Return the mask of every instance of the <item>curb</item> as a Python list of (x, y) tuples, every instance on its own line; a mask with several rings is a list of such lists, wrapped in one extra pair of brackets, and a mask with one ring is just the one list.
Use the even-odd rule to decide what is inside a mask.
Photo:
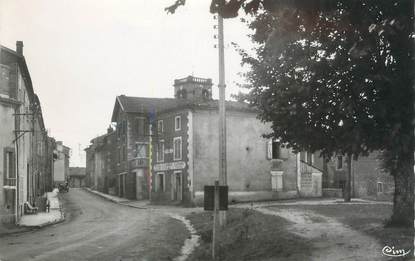
[(47, 227), (53, 225), (61, 223), (65, 221), (65, 217), (64, 216), (58, 220), (56, 220), (51, 222), (47, 222), (39, 225), (32, 226), (18, 225), (19, 227), (31, 229), (31, 228), (35, 229), (39, 229)]
[(125, 206), (138, 209), (148, 209), (148, 207), (144, 207), (134, 206), (121, 202), (117, 201), (105, 196), (100, 193), (98, 193), (95, 191), (88, 188), (83, 188), (84, 190), (89, 192), (102, 198), (111, 202), (116, 203), (116, 204)]

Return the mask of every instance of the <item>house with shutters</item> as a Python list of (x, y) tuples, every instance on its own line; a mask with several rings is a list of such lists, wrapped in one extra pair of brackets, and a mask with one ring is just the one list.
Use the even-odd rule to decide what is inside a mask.
[[(218, 178), (219, 170), (218, 117), (218, 101), (212, 98), (212, 80), (190, 76), (173, 81), (174, 98), (151, 98), (120, 95), (116, 99), (110, 124), (116, 127), (111, 135), (106, 134), (94, 141), (87, 156), (87, 177), (94, 175), (108, 181), (108, 193), (131, 199), (145, 199), (164, 204), (182, 204), (197, 205), (202, 203), (204, 186), (213, 184)], [(296, 153), (280, 144), (278, 140), (265, 139), (262, 135), (271, 132), (270, 125), (257, 119), (257, 111), (242, 102), (226, 101), (227, 149), (227, 181), (229, 188), (229, 200), (233, 202), (278, 199), (299, 197), (342, 196), (347, 168), (344, 157), (339, 156), (328, 159), (321, 158), (318, 153), (300, 152)], [(362, 157), (352, 165), (352, 186), (355, 197), (380, 196), (390, 193), (393, 188), (390, 178), (380, 169), (378, 160), (373, 154), (368, 157)], [(96, 164), (98, 158), (102, 158), (102, 151), (113, 156), (106, 156), (105, 163)], [(112, 145), (105, 147), (101, 143), (112, 139)], [(100, 191), (102, 186), (94, 186)]]
[[(136, 97), (121, 95), (116, 97), (111, 122), (115, 125), (113, 154), (116, 195), (130, 199), (149, 199), (153, 202), (173, 204), (201, 204), (203, 200), (203, 190), (205, 185), (212, 185), (218, 178), (219, 153), (218, 134), (218, 101), (212, 98), (212, 80), (189, 76), (174, 81), (174, 98), (156, 98)], [(227, 177), (229, 188), (229, 201), (241, 201), (264, 200), (296, 197), (300, 195), (307, 197), (317, 197), (322, 195), (321, 187), (321, 171), (301, 160), (299, 155), (275, 142), (261, 137), (270, 131), (270, 126), (257, 119), (255, 110), (242, 102), (226, 101), (227, 143)], [(93, 168), (87, 164), (87, 171)]]

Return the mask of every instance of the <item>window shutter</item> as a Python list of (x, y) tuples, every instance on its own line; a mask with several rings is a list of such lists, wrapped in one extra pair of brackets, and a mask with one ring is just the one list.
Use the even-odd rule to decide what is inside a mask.
[(269, 140), (266, 144), (267, 155), (267, 159), (270, 159), (268, 160), (272, 159), (272, 140)]
[(16, 178), (15, 165), (15, 155), (14, 151), (10, 153), (11, 158), (10, 161), (11, 164), (10, 169), (10, 177), (12, 178)]

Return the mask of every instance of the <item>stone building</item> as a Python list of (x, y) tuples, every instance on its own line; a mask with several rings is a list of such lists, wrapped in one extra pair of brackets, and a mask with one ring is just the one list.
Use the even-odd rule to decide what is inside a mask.
[[(214, 183), (218, 178), (218, 148), (218, 101), (212, 99), (212, 80), (190, 76), (174, 81), (174, 98), (149, 98), (120, 95), (116, 99), (111, 120), (116, 129), (111, 135), (112, 147), (107, 145), (108, 133), (91, 141), (91, 146), (87, 148), (87, 179), (99, 177), (108, 181), (112, 189), (109, 193), (130, 199), (150, 199), (154, 202), (178, 204), (201, 204), (203, 197), (203, 187)], [(301, 152), (295, 153), (281, 145), (277, 140), (265, 140), (262, 135), (270, 132), (270, 126), (261, 122), (256, 118), (257, 112), (246, 104), (227, 100), (226, 105), (227, 139), (227, 171), (229, 190), (229, 198), (230, 202), (276, 199), (298, 197), (316, 197), (324, 195), (341, 197), (347, 171), (344, 157), (340, 156), (325, 160), (316, 153)], [(352, 191), (354, 197), (388, 198), (393, 190), (393, 179), (382, 171), (376, 155), (372, 154), (367, 157), (362, 157), (352, 163)], [(105, 191), (95, 182), (90, 181), (90, 186)]]
[[(133, 199), (150, 199), (154, 202), (189, 204), (200, 204), (203, 198), (203, 185), (212, 185), (218, 176), (218, 101), (212, 100), (212, 80), (190, 76), (174, 81), (174, 98), (154, 98), (134, 97), (122, 95), (116, 98), (111, 122), (116, 125), (114, 139), (114, 171), (116, 178), (117, 196)], [(308, 197), (321, 196), (321, 172), (317, 169), (300, 162), (298, 155), (281, 146), (278, 142), (265, 139), (261, 135), (270, 131), (269, 126), (256, 119), (256, 111), (242, 103), (227, 101), (226, 105), (227, 113), (227, 166), (230, 201), (245, 201), (296, 197), (300, 195)], [(87, 149), (87, 174), (91, 177), (97, 173), (93, 158), (98, 155), (93, 143)]]
[(0, 215), (2, 223), (10, 223), (17, 222), (24, 213), (24, 203), (28, 202), (33, 205), (39, 205), (42, 195), (52, 186), (50, 183), (52, 178), (51, 162), (53, 149), (44, 125), (40, 101), (33, 88), (28, 68), (23, 53), (23, 42), (19, 41), (16, 44), (16, 51), (0, 45), (0, 119), (1, 123), (0, 134)]
[[(384, 200), (388, 200), (392, 199), (394, 191), (394, 181), (392, 176), (382, 168), (382, 162), (379, 151), (375, 151), (366, 156), (361, 156), (356, 160), (352, 160), (351, 179), (351, 187), (352, 197), (366, 198)], [(338, 154), (337, 156), (324, 160), (320, 157), (316, 156), (316, 162), (313, 164), (318, 168), (322, 169), (323, 175), (323, 195), (330, 197), (342, 197), (346, 182), (346, 176), (348, 173), (349, 167), (347, 164), (346, 157)]]
[(83, 167), (69, 167), (69, 186), (72, 187), (77, 188), (84, 187), (85, 185), (85, 168)]
[(86, 186), (108, 194), (114, 195), (118, 195), (118, 189), (115, 172), (115, 133), (111, 127), (109, 127), (106, 134), (97, 137), (91, 140), (91, 144), (85, 149), (86, 153)]

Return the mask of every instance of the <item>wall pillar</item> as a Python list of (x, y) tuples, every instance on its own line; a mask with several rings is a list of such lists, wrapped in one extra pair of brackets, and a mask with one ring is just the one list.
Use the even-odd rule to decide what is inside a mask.
[(283, 191), (283, 171), (271, 171), (271, 182), (272, 190), (275, 191), (280, 192), (278, 191)]

